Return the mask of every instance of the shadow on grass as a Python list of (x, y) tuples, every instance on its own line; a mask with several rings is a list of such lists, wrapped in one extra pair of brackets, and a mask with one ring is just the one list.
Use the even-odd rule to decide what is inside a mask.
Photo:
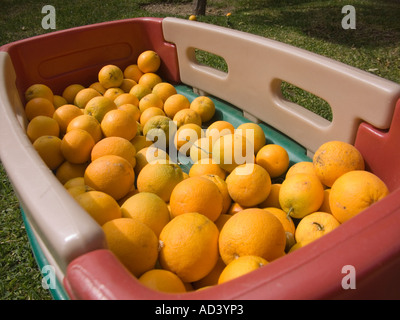
[(317, 38), (334, 43), (344, 45), (351, 47), (367, 47), (371, 48), (392, 46), (399, 44), (400, 34), (400, 0), (372, 1), (354, 1), (353, 5), (356, 11), (356, 29), (343, 29), (341, 23), (346, 14), (342, 12), (342, 8), (345, 4), (337, 1), (327, 2), (318, 2), (307, 0), (288, 0), (278, 1), (274, 0), (264, 1), (259, 0), (257, 1), (241, 1), (241, 6), (236, 10), (246, 16), (246, 13), (253, 24), (258, 23), (262, 25), (268, 24), (288, 27), (303, 33), (307, 36)]

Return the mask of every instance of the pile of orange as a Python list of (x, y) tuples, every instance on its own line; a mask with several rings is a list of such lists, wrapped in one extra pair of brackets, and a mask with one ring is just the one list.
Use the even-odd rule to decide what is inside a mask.
[[(365, 170), (364, 159), (355, 146), (339, 141), (330, 141), (320, 146), (311, 161), (289, 165), (289, 153), (280, 145), (269, 143), (262, 125), (249, 122), (236, 127), (224, 120), (214, 121), (215, 107), (213, 100), (205, 95), (191, 101), (157, 74), (162, 61), (156, 52), (149, 50), (139, 55), (137, 62), (122, 69), (114, 65), (107, 65), (99, 70), (97, 81), (89, 85), (70, 84), (58, 96), (46, 85), (36, 83), (26, 90), (27, 135), (43, 160), (78, 203), (103, 228), (109, 248), (127, 269), (145, 285), (157, 290), (169, 292), (184, 292), (221, 284), (257, 269), (315, 240), (336, 228), (388, 194), (388, 189), (378, 177)], [(184, 155), (193, 162), (189, 172), (184, 172), (178, 164), (177, 155)]]

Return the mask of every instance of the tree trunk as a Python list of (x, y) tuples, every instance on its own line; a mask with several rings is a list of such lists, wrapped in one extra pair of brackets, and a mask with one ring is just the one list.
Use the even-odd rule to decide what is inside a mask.
[(195, 0), (193, 1), (194, 7), (194, 14), (197, 15), (205, 15), (206, 13), (206, 8), (207, 0)]

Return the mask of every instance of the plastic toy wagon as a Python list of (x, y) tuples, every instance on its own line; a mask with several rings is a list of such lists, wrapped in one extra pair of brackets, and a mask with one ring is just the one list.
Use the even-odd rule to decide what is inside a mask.
[[(54, 298), (83, 299), (285, 299), (400, 298), (400, 126), (400, 85), (324, 57), (284, 44), (257, 36), (207, 24), (173, 18), (138, 18), (97, 24), (56, 32), (19, 41), (0, 47), (0, 124), (1, 160), (18, 196), (32, 246), (40, 267), (51, 266), (55, 271), (57, 286), (52, 290)], [(368, 169), (380, 177), (389, 187), (391, 194), (322, 238), (251, 273), (226, 283), (203, 290), (173, 295), (154, 291), (143, 286), (130, 274), (107, 248), (101, 227), (78, 205), (40, 158), (25, 133), (27, 121), (24, 115), (24, 90), (33, 83), (46, 83), (58, 95), (69, 84), (76, 83), (89, 84), (96, 81), (97, 71), (105, 64), (115, 64), (123, 68), (135, 62), (139, 53), (148, 49), (156, 50), (162, 60), (160, 74), (163, 79), (176, 85), (178, 91), (193, 100), (197, 92), (207, 93), (215, 100), (217, 108), (216, 117), (238, 124), (249, 120), (256, 121), (263, 127), (269, 142), (281, 144), (288, 150), (292, 163), (308, 160), (317, 147), (328, 140), (341, 140), (354, 144), (363, 154)], [(284, 99), (280, 88), (283, 80), (325, 99), (332, 108), (333, 120), (328, 121), (301, 107)], [(196, 60), (195, 49), (206, 51), (224, 58), (228, 67), (227, 73), (202, 65)], [(356, 272), (356, 289), (343, 285), (349, 266)]]

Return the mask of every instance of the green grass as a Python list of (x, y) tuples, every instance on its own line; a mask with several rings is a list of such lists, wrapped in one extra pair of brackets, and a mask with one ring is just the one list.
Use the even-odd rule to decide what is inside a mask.
[[(237, 0), (233, 1), (221, 0), (208, 0), (208, 7), (212, 13), (197, 18), (200, 21), (215, 24), (267, 37), (286, 43), (329, 57), (390, 80), (400, 83), (400, 1), (396, 0), (375, 1), (371, 0), (335, 1), (287, 0)], [(19, 210), (18, 202), (2, 166), (0, 165), (0, 299), (51, 299), (49, 292), (41, 287), (41, 275), (33, 258)], [(130, 0), (95, 1), (91, 0), (71, 1), (54, 0), (50, 3), (56, 8), (56, 24), (57, 30), (106, 21), (145, 16), (154, 16), (163, 17), (169, 14), (145, 11), (146, 5), (163, 3), (178, 4), (190, 4), (191, 0), (172, 1)], [(41, 22), (43, 15), (40, 10), (46, 2), (31, 0), (3, 0), (0, 12), (0, 45), (52, 31), (42, 29)], [(329, 106), (319, 98), (286, 83), (281, 87), (286, 98), (298, 103), (328, 119), (332, 117)], [(347, 4), (353, 5), (356, 10), (356, 30), (341, 29), (342, 14), (340, 9)], [(197, 56), (200, 61), (219, 69), (226, 71), (226, 64), (219, 58), (203, 52)], [(187, 12), (174, 15), (183, 18), (188, 18)], [(224, 15), (229, 12), (233, 14), (228, 18)]]

